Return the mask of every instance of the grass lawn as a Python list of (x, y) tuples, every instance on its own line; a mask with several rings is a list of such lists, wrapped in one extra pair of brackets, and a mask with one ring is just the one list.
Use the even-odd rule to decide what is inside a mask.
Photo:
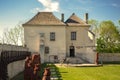
[(120, 65), (103, 65), (105, 66), (97, 67), (60, 67), (58, 68), (63, 80), (120, 80)]
[[(48, 67), (54, 67), (56, 69), (57, 73), (56, 75), (58, 76), (58, 80), (120, 80), (120, 64), (110, 64), (104, 65), (100, 67), (56, 67), (55, 65), (51, 64), (47, 65), (46, 64), (42, 65), (42, 71), (43, 73), (43, 68), (47, 66)], [(18, 75), (11, 80), (23, 80), (23, 73), (22, 73)], [(51, 76), (53, 76), (52, 74)]]

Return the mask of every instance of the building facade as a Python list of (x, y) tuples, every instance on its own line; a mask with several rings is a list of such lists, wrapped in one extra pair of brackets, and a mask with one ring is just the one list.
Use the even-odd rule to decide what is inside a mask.
[(44, 62), (58, 62), (64, 59), (68, 59), (70, 63), (86, 63), (84, 62), (94, 63), (95, 59), (95, 53), (93, 49), (95, 45), (95, 35), (89, 30), (90, 26), (88, 23), (88, 14), (86, 14), (85, 19), (85, 21), (81, 19), (75, 14), (73, 13), (64, 23), (64, 16), (62, 13), (62, 19), (60, 20), (54, 16), (52, 12), (38, 12), (33, 18), (24, 24), (23, 23), (24, 31), (25, 43), (31, 52), (36, 52), (40, 53), (41, 57), (41, 61)]

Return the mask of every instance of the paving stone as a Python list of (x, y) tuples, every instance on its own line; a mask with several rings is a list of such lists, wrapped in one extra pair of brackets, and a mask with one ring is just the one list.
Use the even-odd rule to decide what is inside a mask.
[(55, 72), (57, 70), (54, 69), (50, 69), (51, 72)]
[(60, 78), (56, 77), (51, 77), (51, 80), (58, 80)]
[(51, 72), (51, 74), (56, 74), (57, 76), (56, 72)]
[(50, 67), (50, 69), (57, 69), (54, 67)]

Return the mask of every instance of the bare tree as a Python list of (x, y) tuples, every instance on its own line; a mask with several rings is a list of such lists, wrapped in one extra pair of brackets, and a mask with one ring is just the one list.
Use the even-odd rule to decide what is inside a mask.
[(5, 31), (3, 34), (2, 43), (10, 44), (17, 45), (24, 45), (24, 31), (22, 26), (20, 25), (18, 25), (15, 27)]
[(91, 24), (90, 30), (95, 34), (97, 40), (98, 37), (99, 39), (99, 21), (92, 19), (90, 21), (89, 19), (89, 24)]

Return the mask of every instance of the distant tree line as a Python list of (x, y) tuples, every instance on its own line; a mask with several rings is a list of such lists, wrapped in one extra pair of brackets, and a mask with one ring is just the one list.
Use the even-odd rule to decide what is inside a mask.
[(103, 52), (104, 53), (120, 53), (120, 19), (118, 22), (119, 25), (117, 26), (111, 21), (110, 20), (106, 21), (98, 22), (100, 21), (94, 20), (93, 19), (89, 21), (89, 24), (91, 24), (91, 28), (90, 28), (96, 36), (96, 39), (97, 51), (101, 53)]

